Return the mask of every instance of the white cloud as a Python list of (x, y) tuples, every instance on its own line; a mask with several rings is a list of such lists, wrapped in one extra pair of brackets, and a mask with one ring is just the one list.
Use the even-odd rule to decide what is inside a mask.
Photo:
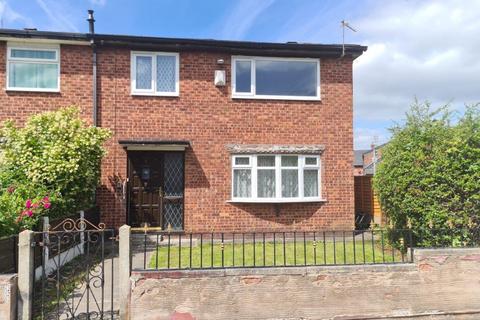
[(478, 35), (480, 28), (480, 0), (468, 1), (429, 1), (385, 2), (354, 23), (365, 38), (365, 44), (369, 45), (369, 50), (355, 62), (355, 89), (355, 117), (369, 121), (401, 119), (416, 95), (420, 100), (428, 100), (435, 104), (441, 104), (452, 102), (454, 107), (462, 107), (464, 103), (480, 102), (480, 61), (478, 57), (480, 46)]
[(31, 20), (23, 15), (22, 15), (11, 8), (7, 2), (8, 1), (0, 1), (0, 7), (1, 27), (4, 27), (4, 25), (8, 25), (14, 23), (19, 23), (24, 25), (25, 26), (32, 26), (33, 24)]
[(220, 38), (227, 39), (242, 39), (254, 24), (259, 15), (272, 5), (275, 0), (266, 0), (262, 1), (254, 0), (248, 0), (246, 1), (238, 1), (222, 21), (222, 22), (218, 27), (222, 29), (219, 34)]
[(357, 33), (348, 32), (346, 41), (368, 45), (368, 50), (354, 62), (354, 93), (355, 137), (356, 147), (364, 147), (370, 145), (373, 134), (387, 138), (389, 134), (385, 127), (391, 126), (393, 121), (401, 121), (416, 96), (420, 101), (429, 100), (433, 106), (438, 106), (451, 102), (453, 107), (462, 110), (465, 103), (469, 104), (480, 101), (480, 38), (478, 34), (480, 29), (480, 0), (410, 0), (406, 1), (366, 1), (360, 6), (348, 1), (342, 2), (314, 2), (307, 8), (299, 8), (293, 12), (282, 28), (278, 40), (298, 40), (323, 43), (328, 39), (339, 42), (341, 29), (337, 26), (339, 21), (345, 18), (357, 29)]
[(377, 145), (385, 143), (389, 140), (390, 135), (383, 130), (378, 129), (366, 128), (355, 128), (354, 133), (354, 141), (356, 148), (354, 149), (369, 149), (373, 142)]

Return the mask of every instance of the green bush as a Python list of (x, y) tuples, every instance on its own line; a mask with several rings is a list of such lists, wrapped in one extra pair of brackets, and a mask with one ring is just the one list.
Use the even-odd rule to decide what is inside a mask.
[[(2, 142), (0, 146), (0, 235), (13, 232), (34, 226), (40, 214), (56, 218), (70, 214), (80, 209), (84, 209), (93, 205), (95, 190), (99, 182), (100, 172), (100, 163), (105, 151), (102, 145), (110, 136), (110, 130), (88, 126), (80, 117), (78, 107), (68, 107), (51, 112), (47, 112), (32, 116), (27, 121), (24, 127), (18, 129), (12, 121), (6, 121), (0, 132)], [(29, 204), (35, 204), (36, 208), (28, 208)]]
[(468, 107), (463, 115), (455, 119), (446, 106), (433, 111), (428, 102), (421, 104), (415, 102), (407, 116), (405, 124), (392, 127), (392, 140), (382, 149), (382, 162), (378, 165), (374, 180), (374, 188), (379, 197), (382, 208), (386, 214), (392, 227), (399, 229), (411, 227), (417, 244), (426, 246), (439, 245), (462, 245), (474, 243), (477, 234), (467, 229), (479, 228), (480, 220), (480, 113), (477, 106)]

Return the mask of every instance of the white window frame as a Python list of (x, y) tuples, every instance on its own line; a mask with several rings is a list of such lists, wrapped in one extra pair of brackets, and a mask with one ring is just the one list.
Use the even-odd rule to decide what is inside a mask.
[[(29, 44), (13, 43), (8, 43), (7, 46), (6, 73), (6, 91), (18, 91), (41, 92), (60, 92), (60, 72), (61, 68), (60, 57), (60, 45)], [(10, 75), (10, 62), (17, 62), (37, 64), (47, 64), (58, 65), (57, 72), (57, 88), (41, 88), (19, 87), (11, 87), (9, 79)], [(47, 51), (55, 51), (55, 59), (45, 59), (25, 58), (11, 57), (11, 51), (15, 49), (24, 50)]]
[[(231, 62), (232, 76), (232, 98), (237, 99), (260, 99), (283, 100), (310, 100), (317, 101), (321, 100), (320, 75), (320, 59), (310, 58), (294, 58), (272, 57), (239, 56), (232, 56)], [(299, 96), (277, 95), (256, 95), (256, 74), (255, 70), (256, 66), (256, 61), (260, 60), (277, 61), (288, 61), (311, 62), (315, 62), (317, 66), (316, 79), (317, 83), (316, 88), (316, 96)], [(251, 61), (251, 92), (236, 92), (236, 61)]]
[[(260, 154), (244, 155), (239, 154), (231, 156), (231, 178), (231, 199), (227, 202), (262, 203), (288, 203), (311, 202), (321, 202), (325, 201), (322, 197), (322, 183), (321, 174), (322, 170), (321, 159), (319, 155), (278, 154)], [(257, 194), (258, 193), (257, 178), (258, 169), (272, 169), (275, 168), (275, 197), (270, 198), (258, 197)], [(234, 197), (234, 183), (233, 178), (235, 169), (247, 169), (251, 169), (251, 197)], [(298, 169), (298, 197), (282, 197), (282, 192), (281, 188), (282, 184), (281, 177), (281, 169)], [(304, 197), (304, 170), (310, 170), (308, 169), (317, 170), (318, 174), (318, 196), (312, 197)], [(275, 167), (257, 167), (257, 156), (275, 156)], [(281, 156), (298, 156), (298, 167), (281, 167)], [(235, 165), (235, 159), (238, 157), (250, 157), (249, 165)], [(305, 158), (317, 158), (317, 165), (305, 165)]]
[[(258, 170), (274, 170), (275, 176), (275, 193), (277, 196), (279, 189), (279, 185), (281, 189), (281, 186), (278, 182), (280, 181), (279, 178), (277, 158), (276, 155), (268, 154), (260, 154), (252, 156), (254, 165), (252, 168), (252, 198), (258, 199), (258, 201), (268, 201), (273, 198), (263, 197), (258, 197), (258, 183), (257, 185), (258, 177)], [(258, 156), (267, 156), (274, 157), (274, 166), (266, 166), (258, 167)], [(253, 188), (256, 190), (253, 192)]]
[[(251, 168), (252, 166), (252, 157), (249, 155), (237, 155), (232, 158), (233, 167), (238, 168)], [(248, 158), (249, 160), (249, 164), (236, 164), (236, 158)]]
[[(152, 96), (179, 96), (179, 91), (180, 87), (179, 76), (180, 67), (179, 54), (178, 52), (155, 52), (131, 51), (131, 64), (130, 62), (131, 70), (131, 95)], [(176, 61), (175, 80), (175, 91), (170, 92), (158, 91), (156, 89), (157, 74), (156, 70), (157, 64), (156, 56), (175, 56)], [(136, 89), (136, 57), (150, 57), (152, 61), (151, 89)]]
[[(254, 184), (253, 179), (253, 162), (252, 164), (253, 157), (249, 155), (239, 155), (237, 156), (233, 156), (232, 159), (232, 163), (231, 178), (232, 176), (231, 183), (231, 190), (232, 198), (236, 198), (234, 196), (234, 171), (237, 170), (242, 170), (249, 169), (251, 172), (251, 185), (250, 187), (251, 191), (251, 195), (253, 195), (253, 189), (252, 189)], [(236, 165), (235, 163), (235, 159), (238, 158), (246, 158), (250, 159), (248, 164), (242, 164)], [(237, 198), (240, 199), (250, 199), (248, 198)]]

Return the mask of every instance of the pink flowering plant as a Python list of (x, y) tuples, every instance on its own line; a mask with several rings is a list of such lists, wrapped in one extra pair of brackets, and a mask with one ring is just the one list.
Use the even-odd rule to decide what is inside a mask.
[(36, 189), (22, 185), (15, 186), (11, 184), (0, 193), (0, 237), (14, 234), (26, 229), (34, 229), (37, 225), (41, 216), (49, 216), (52, 208), (56, 202), (60, 200), (57, 196), (48, 194), (48, 191), (41, 188)]
[(18, 224), (20, 229), (32, 229), (37, 222), (39, 216), (44, 215), (48, 215), (44, 211), (48, 210), (51, 205), (49, 197), (46, 196), (41, 199), (36, 201), (36, 202), (31, 199), (27, 199), (25, 203), (25, 207), (19, 214), (16, 220), (17, 224)]

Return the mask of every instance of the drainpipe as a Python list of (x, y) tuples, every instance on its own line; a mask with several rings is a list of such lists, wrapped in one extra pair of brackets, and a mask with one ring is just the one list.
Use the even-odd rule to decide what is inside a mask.
[[(93, 126), (96, 127), (97, 125), (97, 66), (97, 48), (95, 43), (94, 32), (94, 24), (95, 20), (93, 15), (94, 11), (90, 9), (88, 12), (88, 18), (87, 20), (89, 24), (89, 33), (90, 43), (92, 50), (92, 118)], [(97, 194), (95, 191), (93, 200), (96, 205), (97, 202)]]
[(92, 93), (93, 111), (92, 109), (93, 117), (93, 126), (97, 126), (97, 112), (98, 114), (97, 105), (97, 49), (94, 37), (95, 35), (94, 28), (94, 24), (95, 20), (93, 15), (94, 11), (92, 10), (88, 10), (88, 18), (87, 20), (89, 24), (89, 34), (90, 42), (92, 49), (92, 74), (93, 82), (92, 89)]

